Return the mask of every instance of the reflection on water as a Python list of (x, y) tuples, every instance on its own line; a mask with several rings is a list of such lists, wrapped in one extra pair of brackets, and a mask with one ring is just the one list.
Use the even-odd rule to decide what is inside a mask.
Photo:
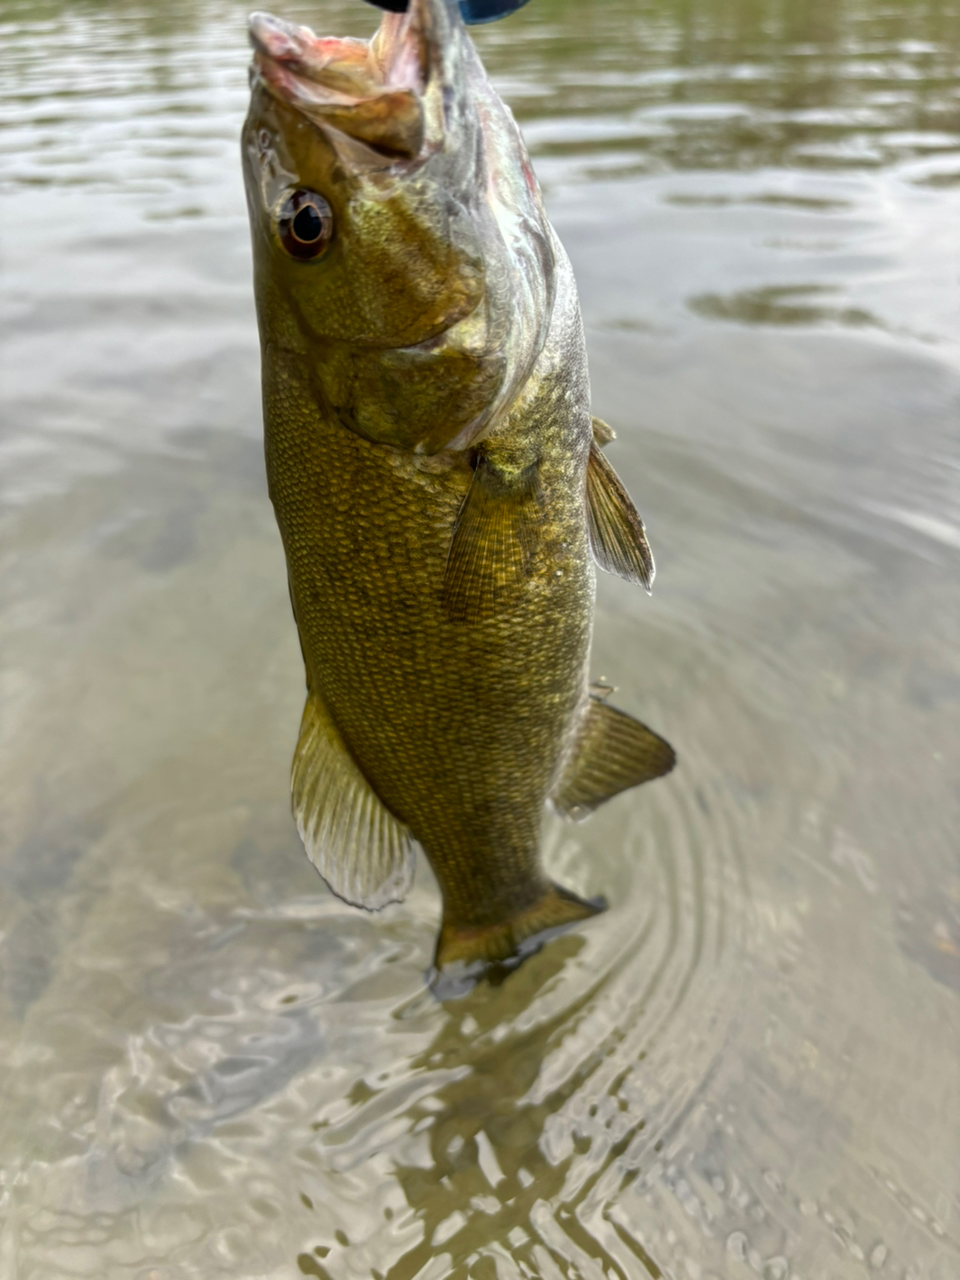
[[(243, 7), (222, 3), (2, 3), (3, 349), (0, 874), (3, 878), (0, 1125), (0, 1274), (6, 1280), (275, 1278), (737, 1280), (955, 1279), (960, 1273), (960, 793), (956, 775), (960, 697), (960, 305), (960, 11), (949, 0), (780, 4), (767, 0), (593, 0), (540, 0), (477, 37), (528, 136), (584, 296), (597, 411), (618, 429), (614, 460), (644, 511), (661, 568), (653, 601), (609, 577), (601, 580), (593, 672), (620, 686), (617, 703), (660, 726), (682, 755), (676, 774), (572, 827), (551, 820), (545, 833), (551, 870), (579, 893), (604, 892), (615, 907), (536, 955), (504, 983), (443, 1006), (423, 990), (439, 908), (425, 863), (410, 901), (372, 918), (327, 895), (298, 847), (285, 796), (303, 689), (279, 543), (262, 482), (256, 341), (236, 140), (246, 101)], [(285, 13), (337, 32), (365, 33), (376, 17), (357, 1), (286, 7)]]

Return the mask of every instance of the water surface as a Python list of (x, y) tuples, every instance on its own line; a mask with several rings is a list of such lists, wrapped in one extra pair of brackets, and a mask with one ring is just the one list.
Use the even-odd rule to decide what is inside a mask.
[[(505, 983), (441, 1005), (424, 988), (440, 907), (425, 863), (410, 901), (370, 917), (334, 900), (305, 861), (288, 813), (288, 772), (303, 696), (301, 663), (262, 466), (257, 347), (237, 140), (246, 101), (244, 7), (212, 0), (102, 4), (0, 0), (4, 410), (0, 442), (0, 878), (0, 1274), (7, 1280), (295, 1280), (519, 1280), (862, 1280), (957, 1280), (960, 1260), (960, 13), (955, 0), (591, 0), (539, 0), (477, 39), (522, 124), (581, 288), (597, 411), (619, 431), (610, 453), (646, 517), (659, 568), (654, 597), (602, 576), (592, 671), (679, 748), (672, 777), (614, 801), (584, 825), (547, 824), (548, 864), (560, 880), (615, 907), (536, 955)], [(281, 10), (334, 33), (368, 33), (376, 16), (356, 0)]]

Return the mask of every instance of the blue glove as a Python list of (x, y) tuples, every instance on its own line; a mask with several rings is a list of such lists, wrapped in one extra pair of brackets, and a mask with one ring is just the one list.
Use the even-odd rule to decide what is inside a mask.
[[(475, 25), (495, 21), (514, 12), (525, 4), (528, 0), (458, 0), (462, 15), (466, 24)], [(367, 2), (393, 12), (405, 12), (407, 8), (407, 0), (367, 0)]]
[(525, 4), (528, 0), (459, 0), (460, 8), (465, 22), (469, 25), (474, 25), (496, 21), (514, 12)]

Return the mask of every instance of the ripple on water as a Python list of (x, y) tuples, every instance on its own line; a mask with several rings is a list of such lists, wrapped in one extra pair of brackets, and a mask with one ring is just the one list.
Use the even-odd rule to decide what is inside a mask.
[[(71, 1007), (98, 1010), (72, 1048), (70, 1069), (45, 1086), (51, 1109), (68, 1117), (70, 1094), (96, 1087), (92, 1121), (76, 1096), (76, 1153), (22, 1171), (16, 1218), (20, 1251), (37, 1269), (23, 1276), (82, 1273), (83, 1258), (122, 1240), (138, 1257), (108, 1274), (131, 1277), (150, 1262), (177, 1259), (178, 1275), (275, 1274), (277, 1256), (299, 1257), (303, 1274), (416, 1274), (441, 1255), (453, 1269), (500, 1257), (507, 1239), (516, 1274), (541, 1275), (592, 1257), (626, 1278), (635, 1273), (639, 1237), (617, 1225), (617, 1197), (681, 1132), (736, 1017), (748, 925), (741, 864), (721, 792), (685, 781), (615, 805), (581, 828), (551, 823), (549, 860), (553, 873), (571, 882), (586, 879), (585, 860), (609, 849), (588, 876), (606, 883), (618, 905), (581, 931), (558, 938), (498, 987), (482, 986), (463, 999), (442, 1006), (422, 986), (435, 924), (435, 895), (425, 868), (410, 905), (371, 919), (323, 896), (281, 900), (273, 907), (201, 912), (148, 872), (171, 837), (171, 811), (139, 816), (102, 844), (95, 857), (111, 887), (102, 911), (128, 915), (130, 933), (105, 945), (93, 929), (45, 1009), (36, 1010), (33, 1038), (55, 1054), (74, 1022)], [(237, 819), (212, 824), (199, 795), (196, 818), (173, 823), (192, 857), (238, 832)], [(118, 1045), (116, 1012), (124, 990), (147, 992), (151, 1001)]]
[[(1, 80), (10, 107), (0, 131), (8, 214), (5, 482), (17, 498), (17, 610), (4, 610), (3, 747), (2, 831), (24, 834), (2, 872), (14, 902), (2, 940), (5, 961), (0, 1258), (2, 1280), (288, 1280), (295, 1274), (338, 1280), (611, 1280), (892, 1276), (953, 1280), (957, 1267), (955, 1080), (960, 901), (955, 858), (957, 458), (955, 293), (956, 21), (949, 5), (702, 3), (691, 21), (667, 0), (594, 0), (589, 27), (567, 25), (577, 7), (539, 1), (480, 37), (526, 128), (582, 288), (595, 385), (621, 434), (616, 464), (650, 510), (662, 573), (655, 605), (601, 589), (597, 668), (622, 681), (648, 641), (661, 726), (681, 754), (676, 776), (612, 803), (581, 827), (548, 825), (549, 865), (559, 880), (614, 903), (607, 913), (553, 942), (506, 981), (443, 1006), (424, 989), (439, 905), (426, 867), (409, 903), (369, 919), (325, 895), (298, 847), (285, 804), (286, 771), (303, 691), (276, 533), (262, 487), (257, 415), (255, 336), (236, 138), (247, 95), (242, 13), (224, 3), (36, 5), (4, 0)], [(325, 26), (361, 31), (373, 15), (355, 0), (324, 0)], [(319, 22), (316, 6), (293, 5), (286, 15)]]

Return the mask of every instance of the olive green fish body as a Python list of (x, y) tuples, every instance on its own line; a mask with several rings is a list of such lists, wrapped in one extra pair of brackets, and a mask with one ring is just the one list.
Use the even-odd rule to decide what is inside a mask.
[[(585, 670), (590, 638), (594, 579), (582, 499), (591, 437), (589, 415), (566, 407), (568, 386), (544, 384), (514, 430), (509, 419), (501, 435), (485, 443), (486, 463), (536, 471), (540, 517), (532, 562), (520, 581), (505, 584), (491, 616), (466, 624), (444, 607), (443, 586), (453, 527), (475, 476), (469, 455), (459, 451), (430, 456), (406, 453), (368, 442), (322, 416), (295, 364), (268, 353), (265, 371), (268, 476), (288, 561), (292, 594), (312, 692), (321, 697), (358, 765), (388, 809), (410, 828), (437, 872), (449, 921), (467, 926), (495, 923), (514, 910), (533, 905), (546, 888), (539, 855), (542, 811), (559, 771), (572, 727), (586, 700)], [(558, 412), (569, 418), (558, 431)]]
[(309, 854), (334, 891), (370, 908), (404, 897), (418, 843), (434, 868), (444, 900), (437, 964), (507, 959), (531, 936), (592, 914), (596, 908), (548, 881), (539, 854), (544, 804), (579, 817), (618, 791), (669, 769), (673, 751), (646, 727), (590, 696), (587, 672), (594, 597), (594, 561), (648, 586), (653, 571), (641, 521), (600, 448), (613, 434), (590, 416), (585, 349), (572, 270), (547, 221), (519, 134), (491, 87), (448, 0), (412, 0), (407, 17), (388, 15), (368, 51), (254, 15), (255, 90), (243, 139), (262, 342), (267, 466), (307, 673), (308, 695), (293, 770), (294, 811)]

